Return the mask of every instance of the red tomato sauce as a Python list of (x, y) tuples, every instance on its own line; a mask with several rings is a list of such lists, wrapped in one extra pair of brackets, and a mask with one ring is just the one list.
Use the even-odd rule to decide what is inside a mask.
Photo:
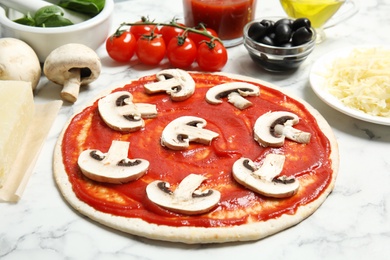
[[(252, 107), (240, 111), (226, 101), (218, 105), (207, 104), (205, 94), (208, 88), (232, 80), (221, 76), (199, 76), (192, 74), (198, 86), (193, 96), (183, 102), (172, 102), (167, 94), (148, 95), (144, 93), (143, 84), (154, 81), (156, 77), (145, 77), (114, 91), (127, 90), (133, 94), (133, 102), (153, 103), (157, 105), (158, 115), (156, 119), (148, 119), (144, 128), (136, 132), (124, 134), (109, 128), (100, 117), (97, 107), (97, 101), (74, 117), (66, 130), (62, 144), (62, 152), (65, 169), (77, 197), (97, 210), (115, 215), (134, 218), (140, 218), (150, 223), (162, 224), (172, 226), (196, 226), (207, 227), (239, 225), (245, 223), (249, 218), (260, 221), (278, 217), (284, 214), (293, 214), (299, 206), (307, 204), (320, 196), (329, 184), (332, 177), (331, 162), (329, 158), (331, 150), (329, 142), (318, 126), (314, 117), (306, 110), (305, 106), (278, 91), (259, 85), (261, 92), (260, 97), (246, 97), (253, 103)], [(118, 185), (94, 182), (83, 176), (77, 164), (78, 155), (85, 149), (96, 149), (107, 153), (113, 139), (131, 142), (128, 155), (130, 159), (141, 158), (150, 161), (150, 166), (146, 174), (136, 181)], [(234, 162), (244, 156), (258, 162), (269, 153), (278, 153), (287, 155), (282, 175), (295, 176), (302, 184), (296, 195), (285, 199), (273, 199), (256, 194), (237, 183), (232, 176), (231, 169)], [(160, 180), (169, 182), (173, 188), (191, 173), (202, 174), (208, 178), (201, 185), (202, 189), (210, 188), (219, 190), (222, 196), (219, 204), (212, 211), (200, 215), (190, 216), (173, 213), (158, 206), (148, 200), (145, 189), (151, 181)], [(269, 111), (287, 110), (286, 105), (301, 118), (295, 128), (312, 133), (310, 144), (305, 145), (286, 140), (282, 148), (263, 148), (253, 138), (253, 125), (259, 116)], [(181, 151), (172, 151), (161, 146), (160, 139), (164, 127), (172, 120), (183, 115), (199, 116), (207, 121), (206, 129), (218, 132), (219, 136), (209, 145), (192, 143), (188, 149)], [(245, 212), (248, 207), (257, 207), (262, 204), (261, 211)], [(86, 138), (76, 138), (86, 133)], [(242, 212), (235, 215), (229, 213)], [(306, 178), (312, 181), (305, 182)]]
[(254, 19), (256, 0), (212, 0), (208, 1), (196, 0), (184, 0), (183, 2), (185, 21), (186, 25), (191, 27), (196, 26), (200, 23), (206, 24), (205, 26), (213, 29), (217, 32), (220, 39), (225, 40), (230, 40), (242, 37), (243, 33), (243, 29), (244, 25)]

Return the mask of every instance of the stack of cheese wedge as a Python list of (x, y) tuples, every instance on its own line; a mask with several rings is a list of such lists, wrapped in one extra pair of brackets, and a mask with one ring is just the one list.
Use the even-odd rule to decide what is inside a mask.
[(24, 141), (25, 137), (29, 130), (28, 126), (31, 125), (34, 115), (34, 104), (31, 83), (22, 81), (0, 81), (0, 188), (2, 187), (9, 176), (13, 165), (18, 155), (19, 149)]

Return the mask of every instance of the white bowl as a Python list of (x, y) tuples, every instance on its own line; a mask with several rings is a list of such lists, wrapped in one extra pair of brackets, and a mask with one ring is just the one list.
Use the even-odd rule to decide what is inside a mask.
[(0, 31), (1, 37), (10, 37), (19, 39), (30, 45), (34, 50), (39, 58), (40, 62), (44, 62), (49, 53), (56, 48), (68, 43), (78, 43), (83, 44), (95, 50), (103, 43), (104, 43), (110, 32), (112, 21), (112, 17), (114, 6), (114, 0), (106, 0), (103, 10), (96, 16), (84, 22), (68, 26), (45, 28), (22, 25), (14, 22), (8, 18), (6, 10), (0, 7)]

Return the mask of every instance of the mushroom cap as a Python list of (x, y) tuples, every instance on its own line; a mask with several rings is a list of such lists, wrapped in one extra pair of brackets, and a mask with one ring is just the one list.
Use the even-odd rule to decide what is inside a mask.
[(217, 104), (222, 103), (221, 97), (222, 98), (227, 97), (230, 93), (235, 92), (239, 93), (242, 96), (258, 96), (260, 95), (260, 91), (259, 87), (249, 83), (243, 82), (228, 82), (230, 83), (225, 83), (218, 85), (215, 86), (209, 89), (206, 94), (206, 101), (212, 104)]
[(207, 121), (203, 118), (192, 116), (182, 116), (170, 122), (164, 129), (162, 133), (161, 140), (161, 145), (173, 150), (182, 150), (188, 148), (190, 142), (196, 142), (208, 145), (215, 138), (219, 136), (219, 134), (210, 130), (202, 128), (207, 125)]
[(80, 69), (80, 85), (85, 85), (90, 83), (97, 79), (101, 71), (101, 62), (95, 51), (88, 47), (82, 44), (70, 43), (61, 46), (52, 51), (48, 56), (45, 61), (43, 69), (44, 69), (44, 73), (48, 79), (62, 86), (68, 79), (72, 77), (71, 70), (74, 69)]
[(39, 60), (36, 54), (32, 48), (26, 43), (18, 39), (12, 38), (0, 38), (0, 80), (17, 80), (22, 81), (31, 82), (32, 89), (35, 89), (39, 82), (41, 75), (41, 68)]
[(119, 91), (110, 94), (106, 96), (98, 101), (98, 107), (99, 113), (105, 123), (111, 128), (115, 130), (122, 131), (126, 131), (133, 132), (138, 130), (142, 128), (145, 124), (143, 118), (151, 118), (157, 116), (157, 111), (156, 106), (152, 104), (138, 103), (132, 103), (132, 96), (130, 92), (124, 91)]
[(276, 176), (282, 171), (285, 158), (285, 156), (276, 154), (268, 154), (260, 167), (256, 167), (250, 159), (246, 158), (241, 158), (234, 163), (232, 168), (233, 176), (237, 182), (255, 192), (268, 197), (281, 198), (290, 197), (296, 193), (300, 185), (298, 181), (294, 178), (288, 178), (284, 176), (277, 178)]
[(273, 112), (268, 112), (260, 116), (256, 121), (254, 127), (254, 139), (261, 145), (265, 147), (270, 146), (275, 147), (279, 147), (284, 144), (285, 136), (276, 134), (273, 129), (276, 124), (283, 124), (287, 121), (291, 121), (291, 124), (294, 125), (299, 122), (298, 116), (293, 113), (285, 111), (275, 111)]
[(145, 84), (144, 86), (146, 93), (151, 94), (161, 92), (165, 92), (170, 95), (173, 101), (182, 101), (189, 98), (193, 94), (195, 90), (195, 82), (189, 73), (183, 70), (179, 69), (168, 69), (158, 72), (156, 75), (158, 81), (153, 83)]
[(160, 206), (174, 212), (190, 215), (204, 213), (209, 211), (220, 201), (221, 195), (219, 191), (215, 190), (206, 190), (204, 191), (196, 190), (206, 178), (204, 176), (196, 174), (189, 174), (186, 178), (185, 177), (173, 192), (169, 188), (169, 183), (157, 180), (152, 182), (147, 186), (146, 191), (148, 197), (151, 201)]
[(89, 178), (96, 181), (118, 184), (136, 180), (146, 173), (149, 167), (149, 161), (142, 159), (131, 159), (127, 158), (130, 143), (122, 141), (113, 141), (108, 153), (102, 153), (101, 151), (93, 149), (84, 150), (78, 157), (78, 164), (83, 174)]

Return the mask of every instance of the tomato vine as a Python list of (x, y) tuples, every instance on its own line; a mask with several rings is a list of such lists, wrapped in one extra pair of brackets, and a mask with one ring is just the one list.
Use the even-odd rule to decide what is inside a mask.
[[(220, 70), (227, 63), (227, 52), (216, 32), (202, 24), (195, 27), (188, 27), (178, 22), (176, 18), (167, 23), (151, 21), (148, 17), (143, 16), (140, 21), (130, 23), (126, 22), (122, 23), (110, 37), (112, 42), (119, 39), (123, 33), (134, 35), (137, 41), (135, 53), (140, 61), (149, 65), (158, 65), (162, 59), (160, 54), (165, 51), (171, 66), (183, 69), (190, 67), (193, 62), (197, 62), (201, 70), (212, 71)], [(153, 63), (145, 61), (146, 56), (153, 55), (149, 44), (155, 44), (159, 41), (158, 46), (153, 50), (158, 51), (160, 57)], [(213, 59), (217, 62), (210, 67), (209, 62), (204, 62), (205, 58), (202, 56), (207, 56), (207, 59)], [(110, 49), (105, 45), (110, 56), (119, 62), (120, 58), (116, 59), (110, 55)], [(143, 53), (142, 57), (137, 54)], [(208, 51), (205, 51), (207, 45)]]

